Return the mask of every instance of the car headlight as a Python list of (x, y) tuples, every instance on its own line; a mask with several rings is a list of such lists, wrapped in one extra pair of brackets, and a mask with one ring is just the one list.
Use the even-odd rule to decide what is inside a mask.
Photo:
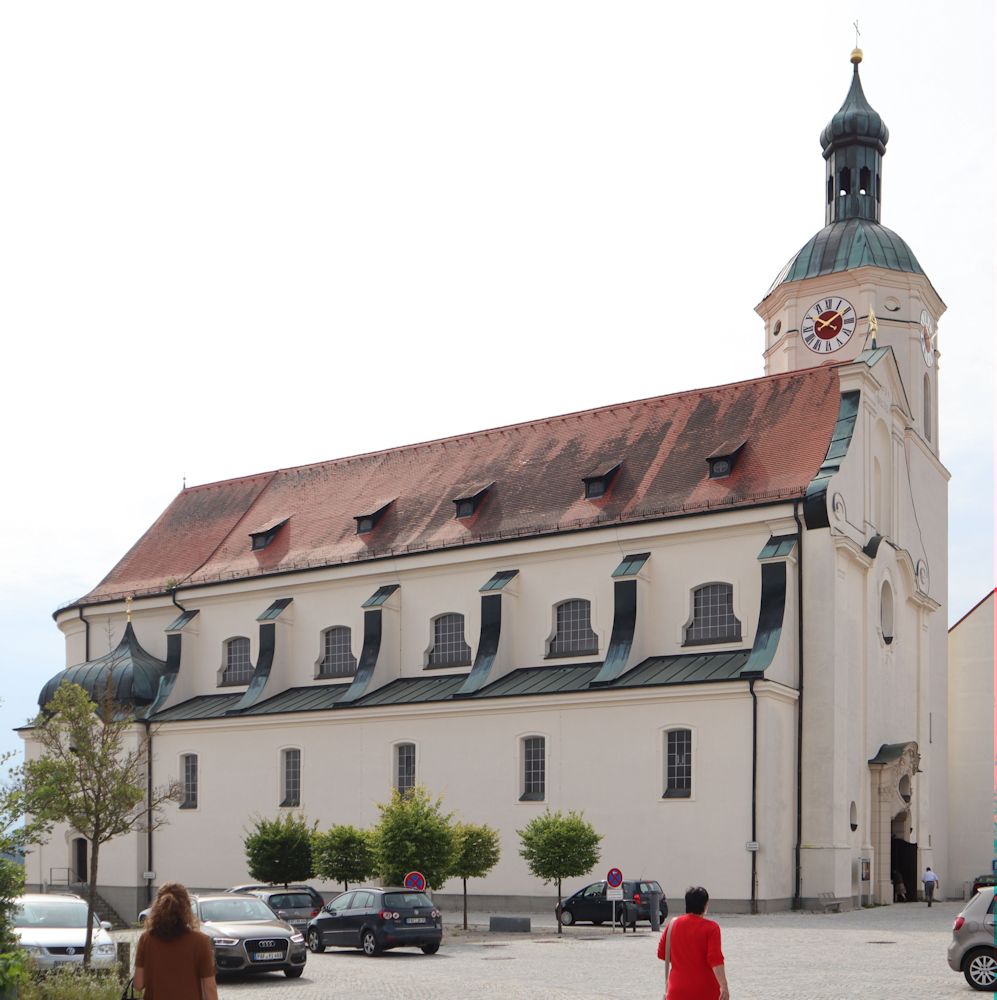
[(22, 946), (29, 956), (34, 957), (41, 957), (44, 953), (44, 949), (39, 946), (26, 945)]
[(299, 932), (293, 932), (290, 937), (290, 941), (294, 943), (302, 943), (304, 940), (304, 936)]
[(213, 939), (214, 946), (229, 947), (235, 946), (239, 944), (239, 938), (233, 938), (217, 937)]

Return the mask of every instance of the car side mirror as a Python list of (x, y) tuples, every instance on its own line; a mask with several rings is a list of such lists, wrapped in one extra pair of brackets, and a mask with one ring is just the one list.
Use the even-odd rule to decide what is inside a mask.
[(103, 930), (108, 931), (112, 930), (112, 923), (108, 921), (101, 921), (100, 925)]

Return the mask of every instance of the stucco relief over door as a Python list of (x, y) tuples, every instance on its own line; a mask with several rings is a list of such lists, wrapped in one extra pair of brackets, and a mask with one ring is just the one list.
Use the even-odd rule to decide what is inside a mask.
[[(894, 899), (892, 875), (892, 843), (894, 835), (914, 853), (916, 845), (910, 844), (910, 832), (915, 826), (911, 811), (913, 782), (919, 766), (920, 755), (915, 741), (897, 744), (884, 744), (874, 758), (869, 761), (872, 783), (872, 843), (875, 851), (874, 870), (875, 889), (873, 898), (877, 904), (891, 904)], [(908, 888), (916, 890), (916, 883)], [(916, 880), (916, 866), (913, 875)]]

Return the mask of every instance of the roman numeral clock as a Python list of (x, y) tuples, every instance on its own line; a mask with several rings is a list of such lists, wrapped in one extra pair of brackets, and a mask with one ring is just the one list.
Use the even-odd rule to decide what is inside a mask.
[(844, 298), (834, 296), (818, 300), (806, 311), (801, 330), (805, 345), (815, 354), (829, 354), (841, 349), (849, 342), (856, 328), (856, 314), (853, 306)]

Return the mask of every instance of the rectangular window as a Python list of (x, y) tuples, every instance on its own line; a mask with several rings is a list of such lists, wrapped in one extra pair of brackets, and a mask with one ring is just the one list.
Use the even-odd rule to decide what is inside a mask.
[(556, 609), (556, 631), (548, 652), (550, 657), (594, 654), (598, 654), (598, 639), (591, 627), (591, 608), (589, 600), (579, 599), (572, 599), (559, 604)]
[(198, 807), (198, 759), (196, 754), (186, 754), (181, 757), (182, 773), (181, 780), (183, 792), (183, 797), (180, 805), (181, 809), (193, 809)]
[(520, 801), (543, 801), (545, 797), (545, 737), (527, 737), (522, 741), (523, 787)]
[(403, 795), (409, 792), (415, 785), (416, 768), (415, 745), (410, 743), (396, 745), (395, 752), (395, 787), (398, 792)]
[(741, 623), (734, 613), (733, 604), (733, 589), (731, 584), (723, 583), (703, 585), (696, 589), (693, 596), (693, 620), (686, 630), (685, 645), (737, 641), (741, 640)]
[(250, 640), (246, 637), (236, 637), (227, 641), (225, 649), (226, 663), (221, 684), (247, 684), (252, 678), (254, 670), (250, 657)]
[(665, 760), (665, 781), (664, 798), (691, 796), (691, 729), (670, 730), (666, 735)]
[(283, 772), (282, 779), (283, 793), (280, 805), (286, 807), (296, 807), (301, 805), (301, 751), (297, 749), (287, 749), (282, 752), (283, 762)]

